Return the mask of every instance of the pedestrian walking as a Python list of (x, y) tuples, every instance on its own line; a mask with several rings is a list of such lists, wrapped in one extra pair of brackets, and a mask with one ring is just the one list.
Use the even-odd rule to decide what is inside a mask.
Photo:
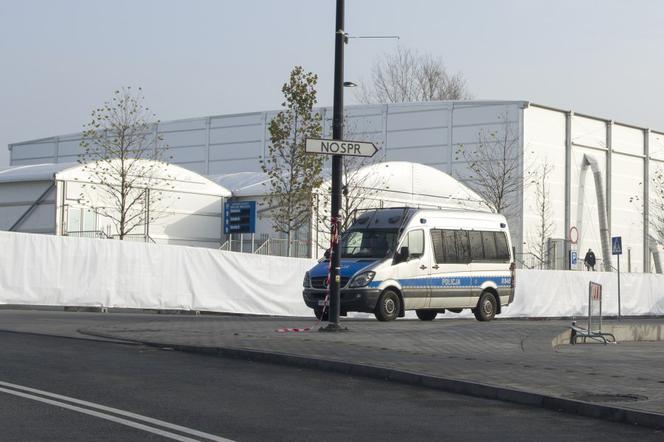
[(587, 270), (590, 271), (590, 270), (595, 271), (596, 258), (594, 252), (589, 248), (584, 258), (584, 262)]

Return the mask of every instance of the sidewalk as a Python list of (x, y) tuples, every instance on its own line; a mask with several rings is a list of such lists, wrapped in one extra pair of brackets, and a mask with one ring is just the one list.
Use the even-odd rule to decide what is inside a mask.
[[(479, 396), (506, 400), (654, 427), (664, 427), (664, 341), (620, 342), (616, 345), (587, 344), (553, 346), (554, 339), (568, 329), (571, 321), (496, 320), (485, 324), (472, 320), (438, 320), (431, 322), (409, 320), (381, 323), (374, 320), (347, 320), (342, 322), (350, 331), (341, 333), (298, 332), (278, 333), (279, 328), (302, 328), (315, 326), (315, 321), (301, 318), (209, 317), (209, 316), (152, 320), (102, 324), (81, 329), (82, 333), (103, 337), (141, 342), (153, 345), (311, 367), (393, 380)], [(646, 328), (657, 331), (653, 336), (663, 339), (664, 319), (624, 319), (620, 321), (605, 321), (605, 328), (631, 326), (636, 330)]]

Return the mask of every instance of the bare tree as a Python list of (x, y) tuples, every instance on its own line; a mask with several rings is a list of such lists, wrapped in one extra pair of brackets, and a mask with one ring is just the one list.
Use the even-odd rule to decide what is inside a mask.
[(537, 223), (533, 240), (530, 242), (534, 242), (534, 247), (530, 252), (535, 254), (539, 262), (540, 270), (548, 258), (548, 240), (554, 232), (555, 225), (552, 220), (552, 210), (549, 180), (553, 167), (546, 159), (539, 169), (532, 173), (531, 181), (535, 188), (535, 212), (537, 215)]
[(442, 100), (462, 100), (471, 98), (465, 80), (461, 73), (450, 74), (440, 58), (436, 58), (428, 54), (421, 55), (415, 51), (401, 47), (397, 47), (393, 54), (386, 54), (375, 60), (371, 70), (371, 81), (358, 92), (358, 100), (364, 103), (407, 102)]
[(478, 134), (478, 144), (474, 147), (467, 147), (461, 144), (457, 148), (457, 160), (461, 156), (466, 161), (471, 173), (467, 178), (471, 181), (469, 185), (482, 197), (486, 206), (494, 212), (507, 216), (512, 215), (515, 208), (517, 194), (523, 186), (519, 156), (519, 137), (506, 113), (498, 117), (503, 120), (501, 131), (489, 131), (483, 128)]
[[(660, 244), (664, 244), (664, 167), (658, 166), (651, 175), (649, 185), (650, 195), (648, 196), (649, 200), (649, 220), (647, 229), (649, 234)], [(634, 203), (639, 205), (639, 209), (643, 212), (643, 193), (638, 195), (634, 195), (629, 198), (629, 203)], [(641, 181), (638, 185), (642, 186)]]
[(167, 166), (163, 161), (165, 146), (161, 144), (162, 139), (156, 134), (155, 126), (158, 122), (145, 104), (141, 87), (134, 91), (129, 87), (114, 91), (113, 98), (91, 112), (91, 122), (85, 124), (81, 144), (82, 149), (78, 161), (90, 178), (91, 183), (81, 185), (83, 189), (80, 196), (81, 203), (111, 221), (119, 238), (123, 240), (128, 234), (156, 218), (158, 212), (156, 208), (162, 201), (162, 192), (149, 192), (160, 183), (162, 189), (166, 184), (163, 179)]
[(283, 85), (282, 90), (285, 100), (281, 105), (286, 108), (279, 112), (269, 124), (270, 137), (271, 141), (266, 158), (261, 159), (261, 168), (269, 177), (270, 193), (266, 196), (264, 204), (270, 208), (269, 214), (275, 231), (285, 233), (288, 241), (287, 255), (290, 256), (291, 241), (293, 233), (309, 222), (311, 215), (313, 191), (323, 183), (322, 172), (324, 161), (323, 155), (305, 154), (305, 139), (321, 136), (321, 115), (313, 111), (313, 107), (317, 101), (316, 95), (317, 74), (305, 73), (302, 67), (296, 66), (291, 72), (289, 81)]

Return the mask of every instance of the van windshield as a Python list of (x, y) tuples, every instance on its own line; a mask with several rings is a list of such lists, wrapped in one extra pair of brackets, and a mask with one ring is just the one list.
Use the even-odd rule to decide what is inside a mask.
[(384, 258), (393, 252), (398, 238), (398, 229), (354, 229), (346, 232), (342, 235), (341, 242), (341, 258)]

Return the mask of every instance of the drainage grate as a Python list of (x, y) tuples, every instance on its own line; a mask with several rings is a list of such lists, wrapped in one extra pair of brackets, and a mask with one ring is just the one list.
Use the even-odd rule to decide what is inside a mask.
[(626, 402), (635, 402), (649, 399), (645, 396), (632, 394), (610, 394), (588, 393), (577, 393), (566, 396), (571, 399), (594, 403), (603, 403)]

